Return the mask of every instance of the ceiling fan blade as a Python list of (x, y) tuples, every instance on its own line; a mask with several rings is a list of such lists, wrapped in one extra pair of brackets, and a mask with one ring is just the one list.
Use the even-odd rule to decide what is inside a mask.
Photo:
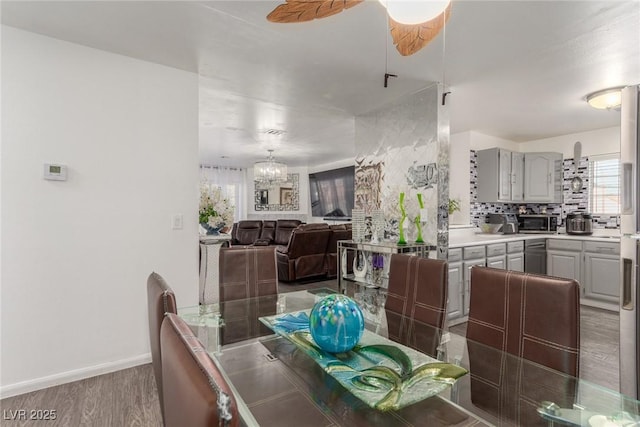
[(423, 23), (412, 25), (398, 23), (389, 16), (389, 25), (394, 44), (399, 53), (404, 56), (409, 56), (417, 52), (429, 43), (442, 29), (445, 23), (450, 18), (451, 3), (448, 8), (435, 18), (429, 21)]
[(266, 17), (270, 22), (281, 23), (288, 23), (303, 22), (323, 18), (334, 15), (344, 10), (352, 7), (364, 1), (365, 0), (288, 0), (284, 3), (279, 5)]

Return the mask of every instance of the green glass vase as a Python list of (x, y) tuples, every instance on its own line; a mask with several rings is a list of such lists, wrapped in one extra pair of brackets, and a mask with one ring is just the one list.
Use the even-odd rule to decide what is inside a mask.
[(401, 192), (399, 198), (399, 205), (401, 216), (399, 223), (399, 238), (397, 244), (400, 245), (406, 245), (407, 243), (404, 233), (404, 223), (406, 219), (406, 212), (404, 206), (404, 196), (405, 196), (404, 192)]
[(415, 219), (415, 223), (417, 230), (417, 234), (416, 243), (424, 243), (424, 241), (422, 235), (421, 217), (421, 213), (424, 208), (424, 204), (422, 198), (422, 194), (417, 194), (418, 202), (420, 211), (419, 212)]

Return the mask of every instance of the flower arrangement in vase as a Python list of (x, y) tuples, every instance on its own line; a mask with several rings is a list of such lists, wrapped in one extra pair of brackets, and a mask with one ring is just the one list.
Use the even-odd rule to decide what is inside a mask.
[(227, 226), (233, 223), (234, 207), (223, 195), (219, 186), (211, 185), (207, 182), (203, 182), (200, 188), (199, 221), (202, 227), (207, 230), (207, 234), (212, 235), (217, 234)]

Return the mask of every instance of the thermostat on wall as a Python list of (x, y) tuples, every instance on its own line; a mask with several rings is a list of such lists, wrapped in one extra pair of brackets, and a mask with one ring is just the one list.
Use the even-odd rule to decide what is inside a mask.
[(52, 180), (67, 181), (67, 166), (58, 164), (50, 164), (44, 163), (44, 179), (48, 180)]

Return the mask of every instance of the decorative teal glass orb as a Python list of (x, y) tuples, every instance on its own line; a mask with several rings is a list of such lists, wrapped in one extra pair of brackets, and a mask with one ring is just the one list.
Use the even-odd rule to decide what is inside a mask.
[(340, 353), (349, 351), (358, 343), (362, 335), (364, 328), (364, 318), (361, 310), (354, 300), (342, 294), (333, 294), (325, 297), (314, 305), (310, 314), (310, 331), (313, 338), (319, 347), (328, 352), (333, 353)]

